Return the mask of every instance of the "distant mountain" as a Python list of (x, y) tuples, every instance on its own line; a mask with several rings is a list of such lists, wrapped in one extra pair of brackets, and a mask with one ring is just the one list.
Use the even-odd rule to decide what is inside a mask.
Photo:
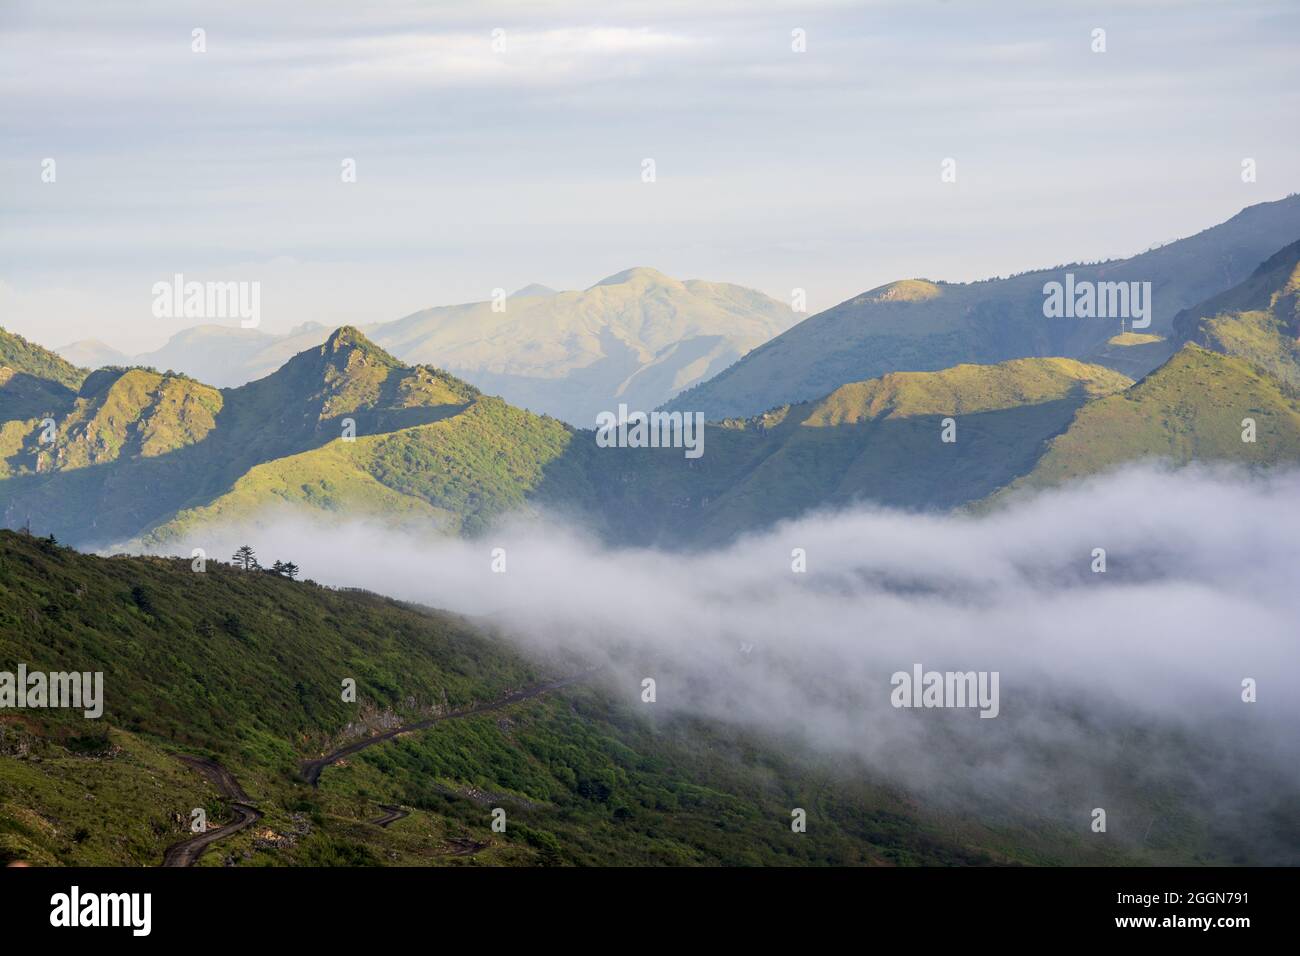
[(89, 339), (76, 342), (54, 349), (59, 356), (76, 366), (87, 369), (97, 369), (110, 366), (129, 366), (135, 364), (131, 357), (96, 339)]
[(780, 405), (823, 396), (842, 384), (898, 371), (932, 371), (965, 362), (994, 363), (1018, 357), (1061, 356), (1106, 364), (1136, 379), (1170, 356), (1173, 347), (1150, 344), (1139, 349), (1115, 348), (1108, 340), (1122, 331), (1119, 319), (1045, 318), (1043, 285), (1072, 273), (1079, 282), (1151, 282), (1153, 308), (1151, 327), (1135, 331), (1168, 336), (1177, 313), (1243, 281), (1272, 252), (1300, 237), (1300, 196), (1251, 206), (1228, 221), (1192, 236), (1126, 259), (1063, 266), (966, 284), (910, 280), (883, 285), (808, 319), (760, 347), (712, 379), (675, 397), (666, 408), (703, 412), (710, 419), (753, 415)]
[(258, 330), (216, 325), (193, 326), (177, 332), (162, 348), (129, 357), (95, 340), (76, 342), (57, 350), (62, 357), (88, 368), (112, 366), (140, 366), (183, 373), (220, 387), (236, 387), (273, 373), (295, 354), (320, 344), (329, 336), (331, 329), (318, 323), (306, 323), (283, 335), (270, 334)]
[[(740, 286), (696, 280), (678, 281), (649, 268), (634, 268), (605, 279), (583, 292), (559, 292), (540, 284), (531, 284), (506, 297), (495, 312), (492, 301), (427, 309), (398, 320), (366, 326), (364, 331), (377, 343), (408, 364), (434, 364), (515, 405), (591, 428), (598, 412), (615, 409), (620, 401), (647, 411), (732, 364), (751, 349), (793, 325), (797, 317), (787, 305)], [(180, 330), (160, 349), (128, 358), (94, 341), (77, 342), (58, 351), (86, 367), (137, 365), (182, 372), (219, 387), (235, 387), (271, 374), (295, 354), (324, 342), (330, 329), (310, 322), (283, 336), (213, 324)]]
[(646, 412), (732, 364), (749, 350), (790, 327), (797, 317), (788, 306), (753, 290), (734, 285), (696, 280), (679, 281), (650, 268), (634, 268), (609, 277), (583, 291), (557, 292), (531, 285), (505, 300), (504, 311), (494, 311), (491, 301), (429, 309), (396, 321), (368, 327), (365, 331), (378, 343), (407, 362), (436, 364), (517, 406), (557, 417), (581, 427), (592, 427), (599, 411), (616, 409), (620, 401)]
[[(157, 544), (197, 535), (214, 523), (253, 521), (281, 508), (420, 524), (432, 533), (477, 535), (507, 512), (558, 511), (618, 544), (679, 546), (717, 544), (814, 509), (866, 502), (908, 508), (946, 510), (989, 499), (1007, 488), (1053, 484), (1143, 458), (1238, 461), (1261, 464), (1300, 460), (1300, 366), (1295, 362), (1299, 243), (1271, 257), (1242, 284), (1180, 314), (1160, 335), (1134, 331), (1111, 334), (1099, 348), (1113, 353), (1179, 349), (1165, 364), (1138, 382), (1105, 366), (1062, 357), (1026, 358), (926, 372), (900, 372), (840, 386), (825, 396), (707, 425), (702, 458), (687, 458), (682, 448), (599, 447), (592, 432), (513, 406), (436, 367), (405, 364), (352, 327), (339, 329), (323, 344), (299, 353), (270, 375), (236, 389), (214, 389), (186, 376), (141, 369), (95, 371), (77, 389), (28, 375), (30, 413), (0, 423), (0, 513), (10, 528), (26, 523), (74, 543), (102, 545), (141, 537)], [(630, 273), (608, 280), (611, 288), (663, 280)], [(1257, 443), (1240, 441), (1244, 418), (1256, 421)], [(27, 345), (29, 366), (43, 368), (50, 359)], [(941, 440), (947, 418), (958, 431), (955, 443)], [(913, 283), (899, 294), (926, 296), (927, 286)]]

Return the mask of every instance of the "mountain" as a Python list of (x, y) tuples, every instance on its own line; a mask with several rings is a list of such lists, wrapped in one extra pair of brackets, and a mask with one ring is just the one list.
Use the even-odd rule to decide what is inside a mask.
[[(1300, 461), (1300, 395), (1247, 361), (1188, 344), (1166, 364), (1125, 393), (1105, 398), (1080, 410), (1071, 426), (1052, 441), (1034, 469), (1011, 485), (1011, 489), (1049, 486), (1107, 471), (1126, 463), (1148, 460), (1185, 464), (1192, 462), (1220, 462), (1258, 466)], [(1244, 419), (1255, 421), (1256, 441), (1242, 441)]]
[[(30, 342), (18, 335), (0, 329), (0, 421), (5, 422), (16, 419), (42, 418), (67, 405), (87, 373), (54, 353)], [(9, 441), (12, 437), (8, 431), (0, 431), (0, 443)]]
[[(474, 535), (508, 512), (547, 509), (570, 515), (613, 542), (644, 544), (705, 543), (722, 540), (813, 508), (865, 500), (923, 508), (947, 508), (981, 497), (1030, 470), (1048, 439), (1064, 430), (1083, 403), (1125, 388), (1131, 381), (1104, 368), (1064, 359), (1019, 360), (991, 367), (965, 366), (934, 373), (902, 373), (843, 387), (823, 399), (705, 428), (706, 455), (688, 460), (680, 448), (598, 448), (594, 433), (519, 409), (435, 368), (406, 365), (347, 326), (266, 377), (236, 389), (215, 389), (186, 376), (141, 369), (95, 371), (54, 415), (54, 440), (43, 440), (42, 418), (17, 419), (0, 425), (0, 508), (9, 527), (26, 525), (75, 544), (104, 546), (141, 537), (158, 546), (196, 537), (211, 523), (256, 522), (290, 507), (388, 521), (418, 521), (438, 533)], [(962, 439), (955, 445), (940, 441), (941, 421), (957, 416)]]
[(894, 372), (935, 370), (966, 362), (989, 364), (1020, 357), (1064, 356), (1107, 365), (1136, 379), (1168, 359), (1174, 347), (1150, 342), (1135, 350), (1109, 342), (1121, 331), (1119, 319), (1045, 318), (1043, 285), (1072, 274), (1078, 282), (1151, 282), (1151, 327), (1134, 331), (1168, 337), (1176, 314), (1243, 281), (1272, 252), (1300, 237), (1300, 195), (1248, 207), (1228, 221), (1192, 236), (1126, 259), (1063, 266), (965, 284), (914, 279), (886, 284), (809, 318), (753, 351), (718, 375), (668, 402), (666, 408), (702, 412), (711, 420), (756, 414), (777, 406), (819, 397), (846, 383)]
[[(423, 427), (369, 435), (264, 462), (238, 478), (227, 492), (199, 507), (185, 509), (147, 536), (152, 546), (199, 537), (205, 524), (227, 522), (255, 525), (270, 505), (287, 506), (399, 521), (415, 520), (444, 533), (475, 533), (508, 511), (544, 508), (560, 511), (621, 544), (665, 545), (717, 543), (817, 507), (871, 501), (908, 507), (947, 508), (984, 496), (1031, 469), (1049, 438), (1065, 429), (1084, 402), (1125, 389), (1132, 381), (1107, 369), (1064, 359), (1031, 359), (990, 367), (964, 366), (938, 373), (902, 373), (844, 387), (820, 401), (784, 408), (754, 420), (736, 420), (705, 427), (705, 456), (690, 461), (679, 448), (598, 448), (592, 431), (573, 430), (552, 419), (540, 419), (494, 398), (483, 398)], [(954, 445), (941, 442), (942, 419), (959, 415), (962, 441)]]
[(219, 387), (236, 387), (270, 374), (299, 352), (321, 344), (329, 335), (331, 329), (318, 323), (306, 323), (283, 335), (270, 334), (258, 330), (216, 325), (199, 325), (180, 330), (160, 349), (129, 357), (94, 340), (77, 342), (57, 350), (60, 355), (85, 367), (136, 366), (180, 372)]
[[(504, 311), (495, 311), (491, 301), (435, 308), (364, 328), (373, 340), (406, 363), (436, 365), (517, 406), (558, 417), (580, 427), (591, 427), (599, 411), (616, 409), (620, 402), (647, 411), (732, 364), (749, 350), (790, 327), (797, 317), (789, 307), (749, 288), (697, 280), (678, 281), (652, 269), (636, 268), (611, 276), (582, 292), (559, 292), (538, 283), (524, 287), (503, 300)], [(308, 322), (285, 335), (219, 325), (201, 325), (179, 331), (161, 349), (127, 358), (93, 341), (73, 343), (59, 352), (85, 366), (136, 365), (185, 373), (218, 387), (236, 387), (271, 374), (295, 354), (323, 343), (330, 329)]]
[(35, 527), (81, 543), (109, 543), (136, 536), (188, 507), (201, 505), (226, 492), (236, 480), (263, 462), (297, 454), (343, 438), (351, 428), (359, 435), (410, 428), (435, 421), (479, 399), (476, 389), (435, 369), (405, 367), (354, 330), (346, 327), (335, 331), (325, 344), (297, 355), (274, 374), (236, 389), (217, 390), (182, 375), (144, 370), (101, 370), (91, 375), (55, 418), (54, 441), (44, 441), (39, 420), (7, 421), (0, 430), (7, 469), (0, 487), (0, 505), (11, 528), (29, 519)]
[[(1051, 485), (1105, 471), (1127, 462), (1153, 458), (1181, 465), (1193, 461), (1218, 461), (1260, 466), (1300, 460), (1300, 318), (1296, 301), (1300, 286), (1300, 243), (1293, 243), (1270, 257), (1241, 284), (1179, 314), (1173, 324), (1173, 341), (1182, 348), (1167, 362), (1125, 393), (1107, 397), (1081, 409), (1069, 429), (1053, 440), (1039, 463), (1012, 487)], [(1254, 422), (1254, 441), (1243, 441), (1246, 418)]]
[[(469, 620), (361, 592), (341, 591), (213, 561), (197, 574), (188, 559), (98, 558), (13, 532), (0, 532), (0, 619), (23, 625), (0, 629), (0, 661), (25, 663), (30, 673), (68, 670), (103, 673), (102, 715), (87, 721), (80, 710), (7, 708), (0, 716), (0, 862), (91, 866), (158, 865), (168, 847), (190, 837), (191, 808), (205, 808), (211, 827), (248, 815), (257, 825), (233, 831), (211, 847), (198, 865), (784, 865), (1138, 861), (1152, 856), (1095, 842), (1085, 850), (1067, 826), (1037, 822), (1014, 833), (926, 810), (839, 758), (834, 765), (737, 729), (667, 714), (654, 720), (625, 702), (627, 694), (578, 662), (533, 662)], [(313, 787), (303, 779), (302, 762), (433, 717), (439, 723), (363, 749), (328, 767)], [(813, 793), (815, 827), (791, 834), (790, 806), (803, 806)], [(234, 783), (238, 800), (208, 781), (219, 774)], [(508, 811), (505, 833), (491, 827), (493, 807)], [(340, 689), (344, 678), (355, 680), (355, 702), (344, 702)], [(392, 826), (375, 825), (394, 804), (403, 808)], [(590, 676), (561, 688), (557, 679)]]
[[(216, 390), (186, 377), (138, 369), (96, 371), (56, 409), (56, 440), (50, 442), (37, 415), (0, 424), (0, 508), (9, 527), (26, 525), (78, 544), (104, 545), (138, 539), (162, 548), (202, 539), (205, 526), (269, 520), (287, 508), (423, 526), (436, 533), (476, 536), (508, 512), (555, 511), (617, 544), (673, 547), (714, 545), (818, 508), (870, 503), (913, 509), (949, 510), (989, 499), (1005, 489), (1065, 481), (1139, 458), (1220, 459), (1268, 463), (1300, 459), (1295, 429), (1294, 338), (1298, 248), (1292, 245), (1260, 266), (1245, 283), (1181, 314), (1164, 335), (1127, 332), (1106, 339), (1105, 350), (1180, 349), (1139, 383), (1107, 367), (1059, 357), (1014, 359), (989, 365), (963, 364), (934, 372), (900, 372), (840, 387), (816, 399), (706, 425), (702, 458), (687, 458), (682, 448), (599, 448), (595, 433), (520, 409), (434, 367), (406, 365), (353, 328), (338, 329), (324, 345), (300, 353), (275, 373), (237, 389)], [(1256, 419), (1258, 442), (1239, 440), (1244, 418)], [(942, 440), (949, 418), (957, 441)]]
[(135, 364), (131, 357), (97, 339), (90, 339), (76, 342), (54, 349), (55, 353), (75, 366), (92, 370), (112, 366), (126, 367)]
[(1246, 282), (1178, 316), (1175, 321), (1175, 331), (1181, 341), (1191, 341), (1215, 351), (1244, 358), (1292, 387), (1300, 387), (1300, 244), (1299, 240), (1282, 249), (1261, 264)]
[(556, 292), (532, 285), (504, 301), (504, 311), (494, 311), (491, 301), (431, 309), (365, 329), (376, 342), (407, 362), (435, 364), (518, 406), (548, 414), (582, 427), (592, 427), (599, 411), (615, 410), (620, 402), (646, 412), (732, 364), (751, 349), (791, 326), (797, 317), (788, 306), (758, 292), (734, 285), (696, 280), (679, 281), (650, 268), (633, 268), (609, 277), (582, 291)]
[[(1051, 438), (1065, 430), (1081, 408), (1131, 386), (1131, 379), (1107, 369), (1067, 359), (1020, 359), (992, 366), (963, 365), (936, 373), (893, 373), (880, 379), (845, 385), (822, 399), (779, 408), (751, 419), (731, 419), (705, 428), (705, 454), (697, 461), (685, 461), (678, 449), (598, 450), (590, 439), (574, 443), (574, 455), (590, 475), (587, 510), (604, 516), (606, 536), (616, 541), (660, 545), (704, 545), (724, 543), (745, 532), (822, 507), (869, 503), (914, 509), (948, 509), (985, 496), (1031, 470)], [(956, 442), (942, 441), (945, 418), (955, 421)]]

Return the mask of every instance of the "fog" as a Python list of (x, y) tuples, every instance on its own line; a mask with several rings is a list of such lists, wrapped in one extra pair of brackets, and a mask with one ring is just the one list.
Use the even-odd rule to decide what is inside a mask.
[[(907, 789), (935, 807), (965, 809), (985, 820), (1038, 820), (1088, 833), (1089, 811), (1104, 806), (1118, 838), (1159, 848), (1174, 824), (1224, 831), (1225, 845), (1255, 857), (1298, 863), (1296, 827), (1274, 816), (1286, 803), (1296, 813), (1300, 668), (1296, 629), (1300, 614), (1300, 473), (1251, 476), (1235, 471), (1140, 467), (1059, 490), (1018, 498), (990, 514), (935, 516), (870, 508), (814, 513), (703, 554), (621, 549), (543, 517), (512, 521), (473, 541), (432, 537), (420, 529), (267, 514), (254, 526), (214, 529), (168, 550), (224, 557), (242, 542), (254, 545), (263, 561), (293, 560), (316, 582), (371, 590), (488, 620), (530, 653), (545, 657), (567, 650), (607, 667), (600, 680), (655, 722), (686, 715), (727, 721), (792, 747), (831, 757), (846, 770)], [(999, 673), (998, 716), (987, 720), (975, 709), (894, 708), (891, 675), (923, 669)], [(656, 681), (656, 701), (642, 702), (643, 679)], [(1257, 681), (1257, 702), (1243, 701), (1245, 679)], [(794, 548), (806, 554), (806, 573), (792, 570)], [(1094, 572), (1094, 549), (1105, 549), (1105, 572)]]

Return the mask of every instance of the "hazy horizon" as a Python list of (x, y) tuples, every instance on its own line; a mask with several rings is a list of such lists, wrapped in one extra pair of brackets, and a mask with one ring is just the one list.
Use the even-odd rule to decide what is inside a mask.
[[(156, 348), (190, 322), (150, 314), (150, 286), (178, 272), (202, 281), (260, 281), (264, 331), (279, 333), (306, 322), (365, 325), (536, 283), (576, 290), (632, 266), (756, 288), (781, 301), (805, 288), (810, 315), (882, 283), (915, 276), (963, 282), (1066, 262), (1126, 256), (1214, 225), (1249, 205), (1283, 198), (1300, 184), (1300, 133), (1279, 118), (1293, 113), (1300, 70), (1288, 48), (1300, 11), (1282, 2), (1053, 5), (1052, 11), (1018, 0), (973, 10), (952, 2), (770, 3), (759, 9), (725, 0), (604, 5), (576, 2), (423, 5), (404, 1), (363, 9), (333, 1), (294, 11), (237, 3), (9, 3), (0, 14), (5, 149), (0, 157), (0, 324), (52, 348), (93, 338), (129, 353)], [(957, 182), (940, 182), (941, 161), (957, 160)], [(1242, 183), (1240, 163), (1255, 159), (1258, 181)], [(1093, 29), (1106, 29), (1106, 52), (1091, 52)], [(656, 182), (642, 183), (642, 159), (655, 159)], [(341, 182), (343, 160), (356, 160), (356, 183)], [(56, 160), (55, 182), (42, 182), (43, 160)], [(203, 29), (205, 53), (192, 52), (192, 30)], [(804, 30), (806, 51), (793, 50), (792, 30)]]

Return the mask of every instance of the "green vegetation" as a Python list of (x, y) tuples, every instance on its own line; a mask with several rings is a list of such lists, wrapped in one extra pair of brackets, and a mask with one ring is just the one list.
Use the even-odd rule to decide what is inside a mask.
[[(1184, 347), (1164, 366), (1125, 393), (1104, 398), (1081, 409), (1072, 425), (1051, 443), (1035, 469), (1010, 487), (1049, 485), (1110, 470), (1123, 463), (1148, 459), (1184, 464), (1193, 461), (1222, 461), (1257, 466), (1300, 460), (1300, 393), (1268, 376), (1243, 359), (1222, 355), (1192, 344)], [(1243, 419), (1256, 421), (1256, 441), (1243, 441)]]
[[(230, 818), (222, 798), (172, 754), (186, 752), (213, 757), (235, 774), (266, 818), (210, 851), (200, 863), (262, 865), (469, 864), (666, 864), (983, 863), (1027, 859), (1127, 859), (1113, 850), (1081, 852), (1060, 832), (1009, 835), (949, 817), (935, 817), (845, 763), (804, 758), (788, 743), (755, 739), (736, 729), (679, 719), (654, 721), (612, 698), (597, 681), (387, 741), (329, 768), (314, 791), (296, 777), (300, 760), (392, 724), (499, 698), (544, 676), (540, 669), (458, 617), (416, 609), (373, 594), (339, 591), (211, 561), (201, 574), (183, 560), (91, 557), (27, 536), (0, 531), (0, 669), (104, 671), (104, 717), (94, 722), (60, 709), (0, 711), (0, 858), (44, 863), (155, 865), (168, 845), (186, 837), (191, 808), (204, 807), (213, 823)], [(373, 825), (381, 803), (401, 803), (414, 811), (385, 830)], [(809, 833), (794, 835), (788, 826), (793, 805), (808, 809)], [(492, 832), (490, 812), (505, 807), (509, 822), (505, 834)], [(357, 704), (342, 702), (341, 681), (356, 680)]]
[[(415, 519), (442, 533), (476, 535), (508, 511), (545, 507), (580, 516), (615, 541), (647, 543), (718, 541), (820, 505), (865, 499), (908, 506), (949, 507), (980, 497), (1031, 469), (1048, 438), (1063, 430), (1080, 404), (1130, 384), (1122, 375), (1067, 359), (1027, 359), (991, 366), (966, 365), (936, 373), (903, 373), (844, 387), (821, 400), (707, 428), (705, 457), (689, 461), (679, 449), (598, 449), (593, 434), (514, 407), (435, 369), (405, 366), (348, 327), (268, 377), (238, 389), (217, 391), (185, 377), (136, 369), (93, 372), (57, 418), (54, 442), (46, 440), (40, 418), (0, 425), (0, 503), (12, 527), (31, 517), (33, 528), (76, 544), (172, 543), (215, 522), (254, 523), (286, 506), (400, 523)], [(939, 421), (949, 415), (962, 415), (963, 440), (956, 445), (938, 443)]]
[(1108, 345), (1123, 347), (1129, 347), (1156, 343), (1164, 341), (1164, 337), (1159, 335), (1127, 331), (1116, 335), (1107, 340)]
[(0, 329), (0, 367), (7, 368), (15, 372), (55, 382), (75, 391), (87, 375), (86, 371), (78, 368), (51, 351), (29, 342), (19, 335)]
[[(677, 449), (643, 449), (623, 454), (576, 441), (574, 453), (594, 476), (588, 493), (610, 536), (618, 541), (715, 543), (821, 505), (845, 505), (864, 500), (905, 507), (953, 507), (988, 494), (1032, 469), (1049, 440), (1067, 427), (1078, 409), (1093, 398), (1123, 390), (1130, 380), (1106, 369), (1065, 359), (1024, 359), (992, 366), (963, 366), (937, 373), (900, 373), (869, 382), (849, 384), (818, 401), (779, 408), (751, 419), (731, 420), (707, 428), (704, 457), (688, 462)], [(941, 443), (942, 419), (960, 414), (958, 442)]]

